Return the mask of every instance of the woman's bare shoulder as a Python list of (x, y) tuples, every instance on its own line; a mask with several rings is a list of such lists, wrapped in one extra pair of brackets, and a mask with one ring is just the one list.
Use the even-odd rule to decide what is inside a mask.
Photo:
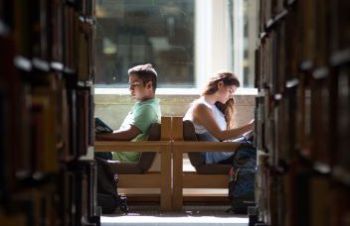
[(195, 109), (202, 110), (210, 110), (208, 106), (204, 103), (200, 102), (196, 102), (193, 104), (193, 108)]
[(211, 110), (206, 104), (202, 103), (198, 102), (200, 103), (195, 103), (193, 106), (193, 110), (194, 114), (199, 115), (203, 114), (204, 113), (210, 113), (211, 111)]

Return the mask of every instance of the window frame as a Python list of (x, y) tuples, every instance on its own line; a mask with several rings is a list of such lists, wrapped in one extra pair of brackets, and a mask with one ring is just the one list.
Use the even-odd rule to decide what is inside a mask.
[[(188, 94), (192, 95), (201, 93), (201, 89), (207, 82), (212, 75), (218, 71), (223, 70), (233, 71), (243, 85), (243, 66), (242, 68), (244, 49), (242, 50), (242, 44), (244, 40), (243, 32), (243, 23), (238, 26), (234, 24), (234, 28), (230, 27), (229, 20), (230, 15), (227, 9), (229, 0), (195, 0), (195, 28), (194, 79), (193, 88), (157, 88), (156, 94), (161, 95), (184, 95)], [(119, 95), (129, 94), (129, 89), (117, 87), (111, 84), (97, 84), (95, 87), (95, 94), (121, 94)], [(242, 12), (244, 0), (233, 0), (232, 3), (233, 12), (235, 16), (234, 23), (242, 23), (242, 20), (237, 20), (237, 12)], [(240, 87), (235, 94), (239, 95), (257, 95), (257, 89), (250, 87)], [(255, 23), (252, 30), (257, 29)], [(254, 40), (249, 40), (254, 46)], [(228, 26), (232, 29), (227, 29)]]

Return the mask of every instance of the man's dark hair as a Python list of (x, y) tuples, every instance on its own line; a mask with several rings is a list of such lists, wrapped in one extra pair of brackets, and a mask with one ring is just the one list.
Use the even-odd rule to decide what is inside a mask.
[(152, 82), (152, 87), (154, 92), (155, 91), (157, 87), (157, 73), (151, 64), (147, 63), (149, 64), (138, 65), (133, 67), (128, 70), (128, 74), (129, 76), (133, 74), (133, 75), (137, 75), (143, 82), (145, 86), (146, 84), (146, 83), (150, 81)]

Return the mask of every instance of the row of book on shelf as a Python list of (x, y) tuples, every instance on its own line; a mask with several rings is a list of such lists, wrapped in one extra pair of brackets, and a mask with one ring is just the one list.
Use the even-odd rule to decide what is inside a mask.
[(350, 211), (349, 199), (350, 173), (350, 155), (348, 151), (350, 145), (348, 137), (350, 126), (349, 120), (350, 110), (350, 78), (349, 53), (350, 43), (349, 39), (350, 23), (346, 18), (350, 9), (350, 3), (346, 0), (326, 1), (306, 0), (302, 1), (260, 0), (260, 42), (256, 54), (256, 86), (260, 93), (256, 99), (257, 145), (260, 154), (258, 158), (259, 172), (257, 183), (257, 200), (260, 220), (268, 225), (343, 225), (347, 222)]
[(93, 159), (84, 159), (94, 142), (93, 129), (93, 87), (94, 65), (93, 50), (95, 2), (90, 0), (40, 0), (26, 1), (20, 0), (11, 2), (0, 0), (0, 132), (0, 225), (99, 225), (98, 210), (96, 204), (96, 167)]

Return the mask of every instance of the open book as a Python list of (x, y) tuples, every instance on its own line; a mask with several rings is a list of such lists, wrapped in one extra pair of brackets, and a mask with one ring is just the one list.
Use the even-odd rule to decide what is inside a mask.
[(100, 118), (96, 117), (95, 120), (95, 132), (98, 133), (112, 133), (113, 131), (114, 130), (110, 128), (107, 124), (103, 122)]
[(234, 139), (229, 139), (223, 141), (225, 142), (235, 142), (248, 141), (253, 142), (254, 136), (254, 131), (249, 131), (251, 132), (248, 132), (244, 134), (239, 137)]

